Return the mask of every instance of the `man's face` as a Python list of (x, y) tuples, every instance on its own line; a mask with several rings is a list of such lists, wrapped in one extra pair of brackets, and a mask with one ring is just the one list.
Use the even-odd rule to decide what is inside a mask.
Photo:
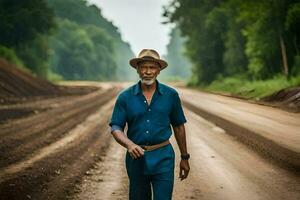
[(137, 69), (137, 73), (138, 73), (142, 83), (146, 84), (147, 85), (152, 85), (156, 79), (156, 78), (160, 72), (160, 65), (157, 63), (153, 61), (144, 61), (139, 63)]

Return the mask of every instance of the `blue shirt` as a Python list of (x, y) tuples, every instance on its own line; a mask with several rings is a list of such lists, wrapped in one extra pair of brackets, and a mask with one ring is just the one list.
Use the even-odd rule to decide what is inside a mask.
[[(135, 143), (139, 145), (152, 145), (157, 144), (169, 139), (172, 133), (171, 126), (177, 126), (186, 122), (186, 121), (178, 94), (176, 90), (157, 81), (156, 82), (157, 87), (153, 95), (150, 105), (149, 106), (142, 92), (140, 80), (138, 83), (124, 90), (118, 95), (114, 108), (110, 123), (110, 126), (115, 127), (119, 127), (124, 130), (126, 123), (128, 124), (127, 137)], [(132, 159), (127, 152), (126, 159), (126, 166), (129, 171), (136, 167), (143, 167), (145, 174), (151, 174), (164, 172), (174, 168), (174, 151), (171, 145), (166, 146), (152, 151), (146, 151), (142, 159)], [(134, 165), (140, 165), (138, 166), (132, 166)]]

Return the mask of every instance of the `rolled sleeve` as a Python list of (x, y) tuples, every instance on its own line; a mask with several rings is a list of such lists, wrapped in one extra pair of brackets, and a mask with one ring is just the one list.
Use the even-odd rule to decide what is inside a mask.
[(170, 122), (172, 126), (178, 126), (182, 124), (187, 122), (182, 108), (181, 101), (177, 92), (174, 96), (173, 101), (174, 99), (173, 103), (172, 110), (170, 114)]
[(123, 129), (117, 125), (112, 125), (111, 128), (111, 133), (117, 130), (123, 131)]
[(120, 94), (117, 98), (113, 111), (111, 119), (109, 125), (113, 128), (113, 125), (115, 125), (114, 127), (119, 127), (123, 131), (126, 124), (126, 102), (124, 101), (124, 97), (121, 95)]

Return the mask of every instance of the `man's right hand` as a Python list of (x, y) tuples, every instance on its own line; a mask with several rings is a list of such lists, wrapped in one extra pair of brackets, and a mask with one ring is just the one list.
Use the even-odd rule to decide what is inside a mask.
[(136, 159), (144, 155), (144, 149), (143, 149), (139, 146), (135, 144), (130, 144), (132, 145), (129, 145), (127, 149), (130, 155), (135, 159)]

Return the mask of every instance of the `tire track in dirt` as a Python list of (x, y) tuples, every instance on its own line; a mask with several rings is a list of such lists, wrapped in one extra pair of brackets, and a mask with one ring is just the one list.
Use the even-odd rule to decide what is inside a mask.
[(125, 156), (126, 150), (114, 140), (111, 135), (109, 147), (104, 155), (103, 159), (102, 159), (94, 164), (92, 169), (90, 169), (88, 174), (83, 177), (83, 181), (76, 186), (77, 190), (76, 194), (71, 199), (78, 200), (86, 199), (95, 200), (93, 199), (102, 200), (121, 200), (128, 199), (128, 180), (126, 171), (125, 166)]
[[(14, 122), (4, 124), (0, 126), (1, 130), (0, 136), (5, 138), (6, 136), (10, 137), (15, 134), (18, 134), (19, 131), (24, 131), (28, 129), (31, 129), (34, 124), (35, 126), (37, 122), (43, 122), (47, 120), (48, 124), (56, 122), (55, 118), (53, 119), (48, 119), (49, 114), (50, 115), (54, 115), (58, 116), (63, 113), (67, 110), (73, 109), (81, 105), (82, 106), (85, 101), (87, 101), (101, 97), (101, 95), (105, 95), (106, 90), (99, 90), (101, 91), (97, 91), (90, 94), (84, 95), (79, 97), (73, 101), (72, 100), (71, 102), (69, 98), (67, 98), (62, 102), (58, 104), (56, 110), (55, 108), (47, 112), (40, 113), (39, 115), (35, 115), (25, 118), (12, 121)], [(45, 124), (41, 124), (44, 125), (45, 127)]]
[[(29, 158), (14, 164), (10, 166), (5, 168), (1, 168), (0, 177), (1, 182), (5, 180), (5, 177), (9, 177), (9, 175), (14, 174), (16, 174), (21, 171), (31, 166), (36, 162), (48, 156), (48, 155), (60, 150), (66, 145), (71, 144), (69, 143), (79, 141), (88, 133), (92, 131), (88, 129), (92, 129), (95, 127), (92, 127), (85, 125), (80, 124), (77, 126), (61, 139), (45, 147), (40, 149), (36, 152), (29, 156)], [(86, 123), (90, 121), (94, 121), (98, 117), (98, 113), (95, 114), (90, 116), (86, 119)], [(101, 111), (107, 112), (104, 107)]]
[(81, 122), (91, 113), (94, 111), (95, 107), (100, 106), (115, 95), (116, 91), (112, 91), (108, 92), (102, 92), (96, 95), (90, 99), (85, 99), (85, 101), (79, 101), (84, 105), (79, 106), (77, 102), (73, 103), (76, 105), (66, 106), (61, 106), (49, 114), (48, 112), (42, 114), (49, 117), (53, 118), (52, 122), (40, 123), (40, 119), (37, 121), (35, 121), (38, 127), (32, 127), (33, 130), (29, 129), (21, 132), (16, 136), (13, 134), (6, 137), (2, 138), (0, 146), (0, 150), (2, 150), (2, 155), (0, 159), (0, 166), (4, 167), (12, 163), (16, 162), (25, 157), (32, 152), (47, 145), (51, 144), (51, 142), (56, 140), (62, 138), (67, 131)]
[(47, 191), (40, 194), (34, 194), (35, 199), (68, 199), (73, 194), (75, 189), (76, 183), (80, 182), (81, 179), (93, 165), (97, 160), (102, 159), (103, 155), (107, 148), (110, 140), (111, 140), (108, 126), (107, 124), (113, 104), (111, 100), (101, 112), (103, 116), (101, 121), (93, 120), (92, 122), (94, 127), (92, 128), (89, 126), (90, 131), (88, 137), (82, 138), (82, 141), (76, 140), (77, 144), (73, 144), (70, 148), (64, 151), (60, 151), (60, 153), (52, 158), (56, 163), (57, 157), (61, 157), (65, 155), (65, 152), (70, 152), (70, 158), (66, 160), (68, 164), (62, 168), (58, 168), (58, 176), (56, 176), (50, 181), (46, 185)]
[[(291, 171), (279, 167), (274, 163), (262, 156), (214, 124), (206, 120), (189, 110), (186, 110), (187, 121), (186, 130), (187, 130), (188, 148), (191, 155), (190, 164), (191, 169), (188, 180), (180, 181), (175, 182), (174, 199), (188, 199), (219, 200), (237, 200), (241, 199), (248, 200), (281, 200), (283, 199), (296, 200), (300, 198), (300, 177)], [(176, 168), (175, 176), (178, 176), (178, 168)], [(176, 146), (176, 151), (178, 156), (179, 151)], [(179, 166), (178, 162), (175, 167)]]
[[(109, 134), (107, 134), (107, 121), (113, 105), (112, 100), (107, 104), (90, 117), (83, 123), (74, 128), (72, 136), (62, 138), (62, 139), (42, 149), (26, 161), (13, 165), (1, 170), (0, 186), (1, 196), (11, 199), (22, 199), (26, 198), (41, 199), (65, 199), (69, 190), (74, 187), (73, 185), (79, 177), (83, 175), (85, 172), (99, 155), (106, 147)], [(96, 118), (100, 115), (101, 117), (100, 123)]]
[(196, 91), (189, 89), (180, 89), (179, 91), (182, 95), (182, 102), (184, 106), (190, 109), (221, 127), (234, 137), (238, 138), (242, 142), (258, 152), (259, 153), (266, 158), (275, 161), (279, 166), (284, 167), (290, 170), (299, 171), (300, 167), (300, 134), (298, 134), (300, 126), (300, 115), (297, 113), (290, 113), (282, 110), (276, 109), (266, 106), (258, 105), (253, 102), (249, 102), (223, 96)]

